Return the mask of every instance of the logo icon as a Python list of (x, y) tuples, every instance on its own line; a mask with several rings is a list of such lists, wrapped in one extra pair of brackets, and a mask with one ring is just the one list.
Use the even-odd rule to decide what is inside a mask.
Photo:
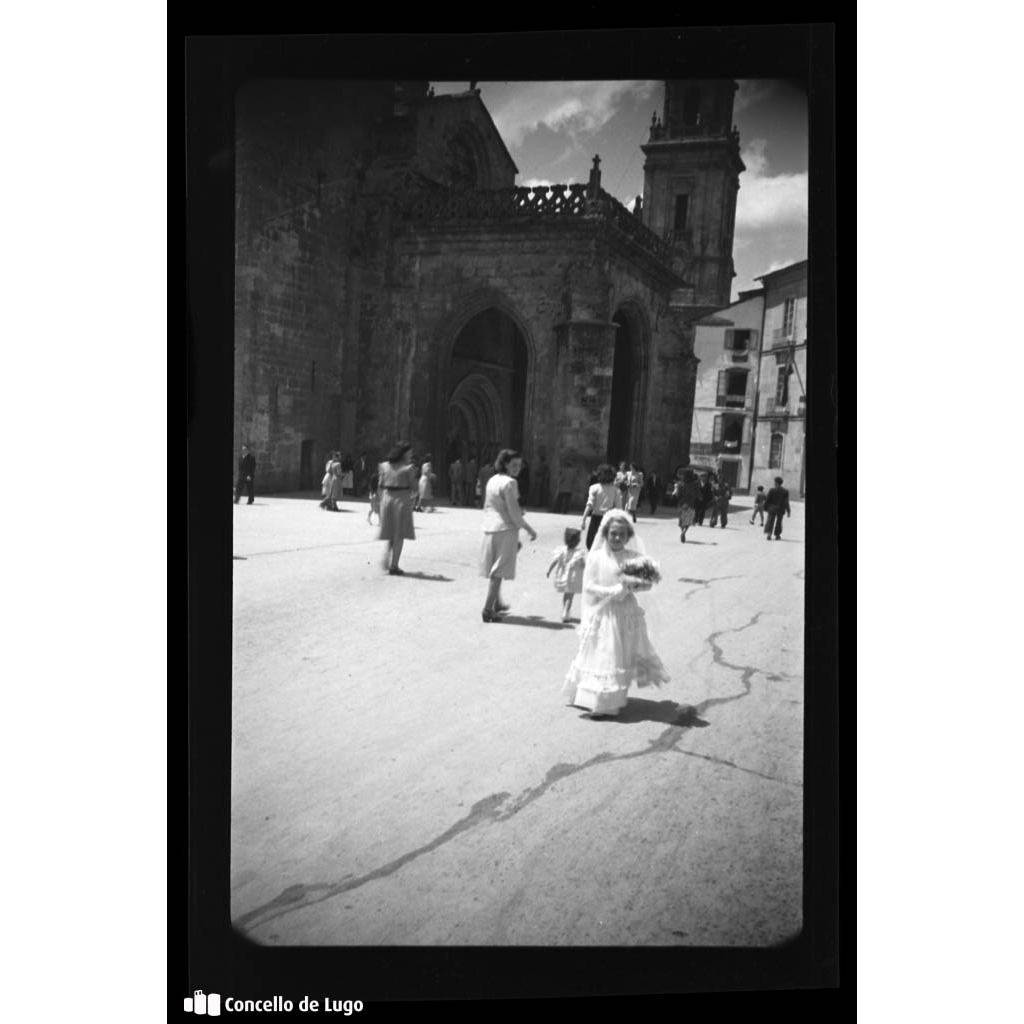
[(193, 1012), (197, 1014), (220, 1015), (221, 1011), (221, 996), (216, 993), (204, 994), (203, 990), (195, 990), (193, 997), (185, 997), (184, 1002), (184, 1012)]

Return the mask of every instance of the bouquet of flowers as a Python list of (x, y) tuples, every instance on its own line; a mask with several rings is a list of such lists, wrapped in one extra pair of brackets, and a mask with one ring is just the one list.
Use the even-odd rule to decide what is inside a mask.
[(660, 570), (658, 564), (649, 558), (640, 556), (629, 559), (623, 562), (620, 568), (622, 575), (628, 579), (650, 584), (658, 583), (661, 578)]

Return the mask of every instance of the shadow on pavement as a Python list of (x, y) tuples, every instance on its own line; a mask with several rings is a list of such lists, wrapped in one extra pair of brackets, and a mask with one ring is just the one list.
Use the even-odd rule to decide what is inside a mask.
[(455, 580), (440, 574), (430, 574), (407, 570), (403, 570), (402, 576), (406, 578), (443, 582), (452, 582)]
[(703, 542), (689, 539), (684, 543), (688, 544), (692, 544), (700, 546), (718, 546), (717, 542)]
[(563, 623), (560, 621), (550, 621), (541, 616), (516, 616), (507, 614), (501, 617), (502, 623), (524, 626), (538, 627), (548, 629), (561, 630), (565, 628), (572, 628), (572, 623)]
[[(617, 715), (596, 719), (600, 721), (617, 722), (621, 724), (635, 724), (640, 722), (651, 721), (669, 725), (691, 728), (700, 728), (707, 727), (708, 723), (699, 717), (696, 708), (688, 705), (682, 705), (670, 700), (654, 701), (641, 698), (630, 698), (624, 709)], [(588, 714), (580, 717), (590, 717)]]
[(233, 555), (233, 559), (236, 560), (247, 560), (247, 556), (239, 556)]

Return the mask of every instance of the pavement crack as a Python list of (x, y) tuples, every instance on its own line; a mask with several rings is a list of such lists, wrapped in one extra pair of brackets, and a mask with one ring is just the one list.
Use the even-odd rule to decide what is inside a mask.
[(739, 771), (757, 776), (761, 778), (787, 786), (802, 789), (802, 783), (789, 781), (739, 765), (727, 759), (714, 757), (676, 748), (673, 752), (685, 756), (692, 757), (733, 768)]
[(706, 639), (712, 650), (713, 662), (726, 670), (740, 672), (740, 684), (743, 688), (741, 692), (724, 697), (711, 697), (697, 705), (696, 709), (699, 714), (714, 706), (731, 702), (748, 696), (751, 690), (751, 679), (760, 670), (757, 666), (731, 664), (725, 660), (723, 648), (717, 642), (718, 638), (730, 633), (739, 633), (757, 624), (764, 611), (755, 614), (748, 622), (741, 626), (718, 631), (709, 635)]
[(348, 876), (338, 883), (317, 883), (293, 885), (281, 892), (276, 898), (249, 911), (234, 921), (235, 926), (244, 930), (255, 929), (285, 915), (328, 900), (361, 887), (370, 882), (393, 874), (413, 860), (435, 850), (460, 834), (488, 821), (501, 822), (508, 820), (542, 796), (557, 781), (600, 764), (629, 760), (639, 757), (674, 750), (679, 740), (691, 726), (675, 725), (665, 729), (643, 749), (620, 755), (601, 753), (579, 764), (558, 763), (549, 770), (541, 783), (522, 792), (512, 803), (505, 806), (510, 793), (506, 792), (493, 794), (475, 803), (470, 812), (433, 840), (371, 871), (356, 877)]
[(233, 922), (238, 928), (249, 929), (261, 926), (286, 914), (330, 899), (358, 888), (370, 882), (395, 873), (411, 861), (438, 848), (483, 821), (495, 817), (497, 810), (510, 794), (501, 792), (489, 796), (475, 803), (468, 814), (430, 842), (382, 866), (355, 878), (349, 876), (336, 883), (297, 884), (286, 889), (274, 899), (246, 913)]

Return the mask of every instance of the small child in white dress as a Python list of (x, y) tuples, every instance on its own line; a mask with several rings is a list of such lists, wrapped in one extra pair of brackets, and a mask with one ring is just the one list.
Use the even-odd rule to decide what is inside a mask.
[(582, 593), (583, 574), (586, 556), (585, 552), (580, 548), (581, 530), (573, 528), (566, 528), (564, 535), (565, 544), (554, 552), (554, 558), (545, 574), (549, 577), (554, 570), (554, 589), (563, 594), (562, 621), (569, 622), (573, 596)]

